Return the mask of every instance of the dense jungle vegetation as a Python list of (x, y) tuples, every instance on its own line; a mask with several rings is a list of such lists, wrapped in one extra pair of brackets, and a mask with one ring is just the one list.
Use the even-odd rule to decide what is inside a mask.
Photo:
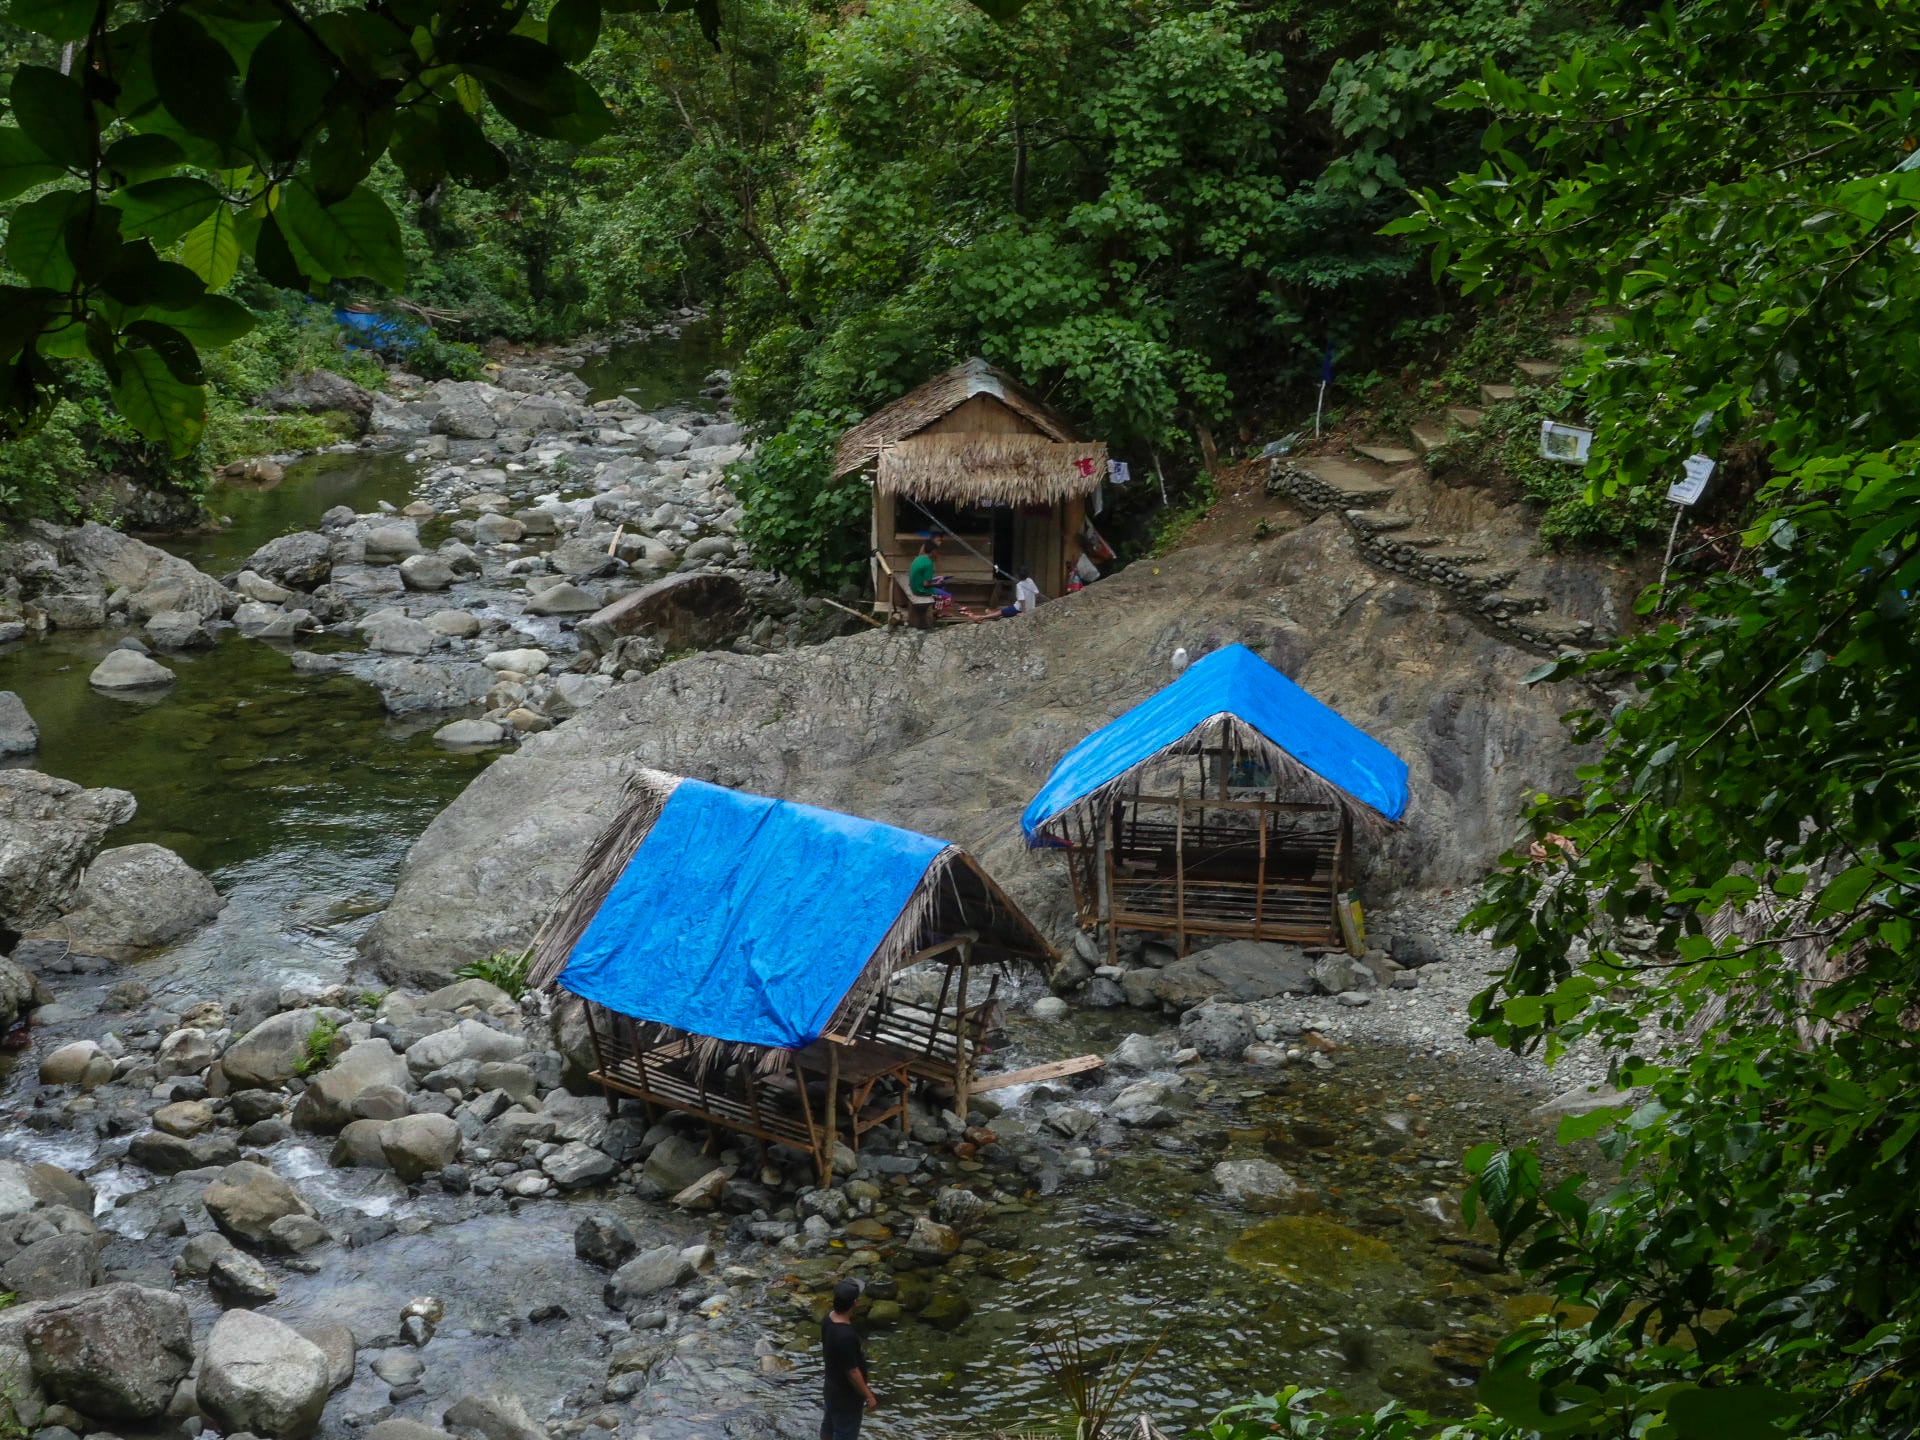
[(817, 582), (840, 574), (852, 497), (823, 483), (822, 452), (842, 420), (978, 349), (1132, 452), (1183, 473), (1308, 391), (1330, 347), (1348, 396), (1524, 306), (1576, 314), (1592, 337), (1564, 403), (1594, 426), (1593, 458), (1562, 506), (1647, 514), (1689, 453), (1715, 456), (1732, 540), (1645, 599), (1646, 623), (1608, 653), (1545, 666), (1539, 679), (1600, 680), (1614, 696), (1573, 723), (1598, 749), (1577, 796), (1544, 798), (1476, 916), (1512, 953), (1471, 1022), (1496, 1043), (1551, 1050), (1579, 1039), (1609, 1051), (1622, 1101), (1563, 1127), (1604, 1146), (1606, 1176), (1573, 1175), (1559, 1149), (1489, 1144), (1469, 1156), (1471, 1210), (1551, 1305), (1500, 1343), (1462, 1416), (1343, 1415), (1325, 1398), (1288, 1391), (1220, 1419), (1215, 1436), (1901, 1437), (1920, 1433), (1920, 1143), (1915, 797), (1920, 731), (1913, 596), (1920, 587), (1920, 64), (1920, 26), (1901, 0), (1697, 1), (1655, 9), (1447, 0), (1342, 5), (1191, 0), (872, 0), (843, 10), (770, 0), (558, 1), (542, 16), (511, 0), (304, 5), (295, 0), (12, 0), (0, 158), (9, 275), (0, 296), (0, 466), (34, 455), (45, 503), (101, 442), (187, 463), (279, 369), (334, 353), (302, 294), (408, 298), (451, 312), (443, 342), (564, 335), (688, 300), (723, 308), (739, 348), (738, 396), (764, 445), (742, 484), (762, 553)]

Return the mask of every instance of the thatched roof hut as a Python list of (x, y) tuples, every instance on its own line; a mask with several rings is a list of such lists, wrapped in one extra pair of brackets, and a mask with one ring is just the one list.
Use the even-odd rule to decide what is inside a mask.
[(991, 603), (1020, 568), (1030, 569), (1047, 596), (1063, 592), (1088, 501), (1109, 473), (1106, 443), (1079, 438), (1063, 417), (1007, 375), (977, 356), (936, 377), (848, 429), (839, 440), (834, 459), (835, 476), (871, 469), (874, 488), (875, 595), (881, 609), (891, 610), (896, 576), (907, 567), (921, 534), (940, 531), (957, 537), (944, 562), (968, 599)]

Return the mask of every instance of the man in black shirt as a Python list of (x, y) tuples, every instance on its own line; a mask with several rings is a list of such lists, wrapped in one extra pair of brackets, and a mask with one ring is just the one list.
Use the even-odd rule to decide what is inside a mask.
[(825, 1411), (819, 1432), (821, 1440), (857, 1440), (864, 1411), (878, 1408), (878, 1399), (867, 1380), (867, 1363), (860, 1337), (851, 1322), (852, 1312), (861, 1294), (860, 1282), (845, 1278), (835, 1285), (831, 1310), (821, 1323), (825, 1378), (824, 1393)]

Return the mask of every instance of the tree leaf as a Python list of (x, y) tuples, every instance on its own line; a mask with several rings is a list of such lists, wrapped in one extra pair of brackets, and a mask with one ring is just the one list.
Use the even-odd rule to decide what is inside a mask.
[(8, 265), (33, 284), (64, 292), (74, 281), (74, 269), (65, 244), (66, 223), (87, 205), (87, 198), (75, 191), (59, 191), (42, 197), (17, 209), (9, 219), (5, 253)]
[(183, 383), (173, 375), (162, 356), (152, 348), (124, 351), (110, 389), (116, 407), (139, 434), (164, 447), (175, 458), (185, 457), (199, 441), (205, 422), (205, 393), (200, 387)]
[(63, 43), (84, 40), (92, 29), (98, 12), (95, 0), (12, 0), (8, 14), (11, 23)]
[(200, 349), (215, 349), (229, 344), (250, 332), (257, 323), (251, 311), (236, 301), (226, 296), (208, 295), (202, 297), (188, 308), (166, 311), (164, 323)]
[(569, 62), (579, 62), (589, 58), (599, 37), (602, 20), (599, 0), (557, 0), (548, 17), (548, 45), (563, 59)]
[(158, 247), (167, 247), (224, 206), (218, 191), (204, 181), (180, 176), (129, 185), (115, 197), (114, 204), (122, 212), (122, 233), (147, 237)]
[(67, 173), (65, 168), (48, 159), (32, 141), (17, 126), (0, 126), (0, 201), (10, 200), (34, 186), (58, 180)]
[(209, 290), (218, 290), (230, 282), (236, 272), (241, 252), (238, 219), (230, 207), (222, 203), (182, 237), (180, 256), (182, 262), (198, 274)]
[(255, 49), (249, 61), (243, 90), (249, 123), (256, 140), (275, 158), (290, 158), (300, 153), (309, 132), (319, 124), (336, 75), (336, 57), (317, 48), (300, 27), (288, 20), (275, 27)]
[(358, 186), (342, 200), (324, 206), (308, 182), (298, 179), (283, 188), (277, 216), (291, 238), (321, 268), (334, 277), (363, 276), (395, 290), (404, 289), (407, 277), (404, 247), (398, 224), (383, 200), (366, 186)]
[(303, 292), (309, 291), (317, 281), (329, 278), (323, 274), (317, 277), (309, 275), (295, 255), (275, 216), (269, 215), (262, 219), (254, 247), (253, 258), (262, 276), (274, 285)]
[(46, 66), (22, 65), (14, 73), (8, 95), (14, 117), (22, 132), (47, 158), (71, 170), (86, 170), (92, 165), (97, 128), (93, 108), (78, 81)]
[(172, 326), (153, 320), (137, 320), (126, 326), (123, 333), (127, 338), (139, 341), (160, 356), (173, 378), (185, 385), (198, 386), (204, 384), (204, 375), (196, 348), (188, 337)]
[(150, 133), (125, 136), (107, 147), (104, 156), (107, 167), (130, 183), (159, 177), (170, 173), (186, 161), (185, 152), (178, 142), (165, 135)]
[(233, 92), (237, 71), (230, 54), (184, 9), (176, 7), (163, 12), (148, 28), (147, 36), (156, 93), (167, 112), (187, 133), (221, 141), (229, 140), (239, 131), (243, 114)]
[(1672, 1395), (1667, 1402), (1667, 1419), (1682, 1440), (1753, 1440), (1769, 1434), (1780, 1435), (1777, 1422), (1800, 1412), (1802, 1406), (1780, 1392), (1760, 1386), (1740, 1385), (1713, 1388), (1691, 1387)]

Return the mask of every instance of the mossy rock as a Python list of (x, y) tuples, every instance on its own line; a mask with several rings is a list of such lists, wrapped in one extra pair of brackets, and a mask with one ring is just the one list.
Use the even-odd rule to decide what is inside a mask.
[(869, 1305), (865, 1318), (866, 1322), (872, 1328), (890, 1328), (899, 1324), (903, 1316), (902, 1307), (898, 1301), (890, 1300), (876, 1300)]
[(918, 1317), (921, 1322), (944, 1331), (954, 1330), (972, 1314), (972, 1303), (962, 1295), (952, 1291), (943, 1291), (933, 1296), (919, 1312)]
[(1403, 1263), (1391, 1246), (1319, 1216), (1286, 1215), (1273, 1217), (1249, 1228), (1227, 1247), (1228, 1259), (1250, 1268), (1275, 1273), (1297, 1285), (1348, 1293), (1362, 1276), (1400, 1268)]

